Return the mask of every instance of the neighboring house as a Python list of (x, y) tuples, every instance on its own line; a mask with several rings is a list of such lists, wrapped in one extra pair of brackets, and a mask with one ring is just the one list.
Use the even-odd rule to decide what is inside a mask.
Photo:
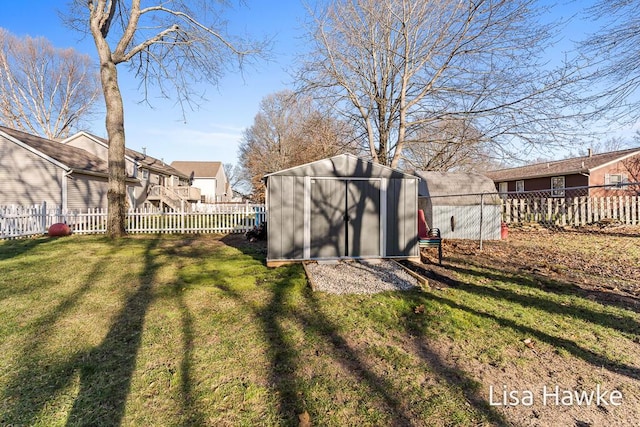
[[(99, 157), (79, 148), (63, 145), (58, 142), (0, 126), (0, 205), (31, 205), (46, 202), (50, 208), (61, 207), (64, 212), (85, 211), (89, 208), (107, 208), (108, 177), (107, 162)], [(130, 175), (127, 179), (127, 187), (130, 189), (140, 184)]]
[[(577, 187), (600, 186), (630, 182), (636, 182), (640, 180), (640, 147), (629, 149), (599, 154), (592, 154), (590, 149), (588, 155), (569, 159), (539, 163), (520, 167), (491, 171), (484, 174), (494, 181), (499, 193), (551, 190), (551, 197), (563, 197), (572, 195), (569, 189)], [(604, 188), (589, 188), (589, 196), (615, 195), (631, 192), (636, 193), (638, 188), (612, 187)]]
[(173, 161), (170, 166), (180, 171), (190, 178), (193, 186), (200, 188), (201, 192), (201, 203), (222, 203), (232, 201), (233, 196), (231, 188), (226, 176), (222, 162), (196, 161)]
[[(125, 148), (125, 161), (127, 174), (138, 179), (139, 185), (128, 190), (132, 207), (136, 208), (151, 205), (158, 207), (167, 206), (172, 209), (179, 209), (185, 203), (192, 203), (200, 201), (200, 192), (198, 188), (190, 186), (189, 176), (155, 158), (128, 148)], [(108, 158), (108, 141), (104, 139), (85, 132), (80, 132), (62, 141), (62, 144), (83, 149), (105, 160)]]
[(251, 202), (251, 197), (238, 191), (234, 190), (232, 190), (232, 197), (231, 202), (238, 203), (246, 203)]

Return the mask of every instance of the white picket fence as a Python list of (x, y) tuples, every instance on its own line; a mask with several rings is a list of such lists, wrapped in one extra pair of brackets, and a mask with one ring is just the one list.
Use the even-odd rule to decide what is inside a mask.
[[(140, 209), (127, 212), (126, 229), (128, 233), (243, 233), (252, 229), (266, 220), (266, 205), (244, 204), (224, 204), (216, 207), (209, 204), (205, 212), (199, 212), (196, 206), (188, 211), (176, 211), (168, 212)], [(27, 206), (0, 206), (0, 239), (15, 238), (46, 234), (48, 227), (55, 223), (63, 222), (70, 226), (74, 234), (98, 234), (106, 232), (107, 213), (106, 209), (90, 209), (86, 212), (78, 213), (62, 213), (59, 208), (48, 209), (45, 202), (41, 205)]]
[(532, 196), (503, 200), (502, 208), (503, 220), (508, 224), (525, 222), (544, 223), (562, 226), (582, 226), (599, 222), (605, 220), (615, 220), (622, 224), (633, 225), (640, 225), (640, 196), (630, 196), (595, 197), (584, 196), (567, 198), (534, 197)]

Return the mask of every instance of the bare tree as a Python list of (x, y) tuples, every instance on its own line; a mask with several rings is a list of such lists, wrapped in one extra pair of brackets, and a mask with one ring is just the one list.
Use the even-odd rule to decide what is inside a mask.
[(472, 121), (483, 137), (505, 152), (521, 151), (526, 148), (561, 142), (571, 133), (575, 120), (560, 120), (574, 118), (580, 109), (571, 86), (581, 81), (579, 71), (565, 64), (546, 70), (542, 55), (552, 42), (555, 26), (538, 24), (545, 9), (537, 8), (535, 0), (443, 0), (423, 1), (401, 0), (336, 0), (319, 12), (312, 12), (313, 21), (309, 33), (311, 53), (302, 59), (297, 77), (303, 88), (330, 102), (351, 119), (359, 130), (373, 160), (391, 166), (399, 165), (408, 135), (416, 133), (415, 129), (446, 120)]
[(492, 162), (490, 151), (487, 143), (480, 132), (466, 120), (444, 119), (440, 121), (427, 122), (424, 126), (416, 128), (416, 135), (407, 136), (401, 167), (405, 169), (437, 171), (486, 171), (497, 165)]
[(638, 64), (640, 57), (640, 0), (598, 0), (585, 11), (596, 22), (601, 24), (600, 29), (578, 45), (580, 51), (592, 59), (594, 72), (591, 76), (592, 85), (599, 89), (592, 94), (594, 98), (601, 102), (603, 109), (609, 110), (610, 114), (620, 121), (625, 122), (633, 122), (640, 118), (640, 102), (636, 96), (640, 87), (640, 68)]
[(73, 6), (68, 23), (72, 27), (90, 33), (95, 43), (99, 59), (101, 81), (106, 108), (106, 127), (109, 143), (108, 157), (109, 177), (107, 230), (110, 237), (117, 237), (125, 234), (125, 128), (123, 103), (118, 80), (117, 65), (128, 64), (140, 79), (145, 96), (152, 90), (159, 90), (163, 96), (170, 97), (183, 106), (197, 101), (197, 94), (193, 92), (190, 83), (202, 81), (217, 84), (219, 78), (232, 63), (241, 64), (242, 60), (259, 54), (265, 45), (256, 44), (248, 45), (243, 41), (225, 34), (225, 25), (221, 18), (221, 2), (176, 0), (148, 2), (143, 3), (139, 0), (73, 0)]
[(251, 190), (251, 185), (250, 180), (247, 173), (242, 166), (229, 163), (225, 163), (223, 166), (227, 180), (229, 184), (232, 189), (239, 192), (243, 194), (248, 194)]
[(84, 122), (91, 118), (100, 95), (98, 75), (89, 56), (81, 54), (73, 49), (57, 49), (45, 38), (19, 38), (0, 27), (0, 121), (3, 125), (52, 139), (65, 138), (73, 131), (81, 128)]
[(268, 96), (262, 100), (259, 113), (255, 116), (253, 125), (245, 131), (239, 152), (241, 165), (250, 177), (254, 198), (258, 200), (264, 200), (264, 189), (261, 181), (265, 174), (328, 157), (353, 149), (352, 140), (352, 130), (344, 123), (319, 110), (317, 106), (309, 97), (299, 96), (290, 91), (282, 91)]

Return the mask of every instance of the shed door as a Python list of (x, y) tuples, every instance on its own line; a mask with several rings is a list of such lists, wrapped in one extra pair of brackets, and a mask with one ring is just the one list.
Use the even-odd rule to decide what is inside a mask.
[(376, 180), (350, 180), (316, 179), (311, 181), (310, 258), (330, 258), (380, 256), (380, 182)]

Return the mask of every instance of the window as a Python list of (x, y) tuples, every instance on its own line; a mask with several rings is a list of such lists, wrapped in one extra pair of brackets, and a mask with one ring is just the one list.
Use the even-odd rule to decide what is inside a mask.
[(612, 185), (621, 186), (622, 183), (626, 182), (626, 176), (623, 174), (606, 174), (605, 177), (605, 185)]
[(144, 180), (148, 180), (149, 176), (149, 170), (147, 169), (142, 169), (142, 179)]
[(516, 182), (516, 192), (524, 192), (524, 180), (519, 180), (517, 181)]
[(506, 182), (500, 182), (499, 184), (498, 182), (498, 187), (499, 197), (506, 200), (508, 197), (508, 183)]
[(564, 197), (565, 193), (564, 188), (565, 190), (565, 178), (566, 177), (563, 176), (559, 177), (552, 177), (551, 180), (551, 187), (552, 191), (551, 193), (552, 197)]

